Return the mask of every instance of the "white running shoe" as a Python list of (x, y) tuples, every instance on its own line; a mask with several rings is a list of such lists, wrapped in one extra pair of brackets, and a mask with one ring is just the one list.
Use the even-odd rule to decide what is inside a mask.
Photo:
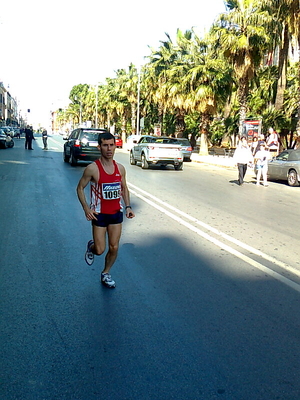
[(105, 286), (109, 288), (115, 288), (116, 286), (114, 279), (113, 281), (110, 274), (106, 273), (101, 273), (101, 283)]

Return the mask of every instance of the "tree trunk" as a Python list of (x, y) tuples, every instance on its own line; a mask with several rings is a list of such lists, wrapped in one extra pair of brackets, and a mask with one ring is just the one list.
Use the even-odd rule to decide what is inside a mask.
[(281, 49), (280, 47), (279, 55), (278, 76), (277, 89), (275, 103), (275, 109), (280, 110), (283, 108), (284, 98), (284, 92), (286, 88), (287, 74), (287, 66), (289, 47), (289, 36), (288, 27), (286, 23), (283, 33), (283, 43)]
[(125, 115), (123, 115), (121, 121), (121, 126), (122, 138), (125, 137), (126, 137), (126, 119)]
[(135, 103), (131, 103), (131, 121), (132, 133), (133, 135), (136, 134), (136, 116), (137, 108)]
[(175, 136), (178, 137), (182, 137), (186, 127), (185, 120), (185, 113), (183, 110), (177, 109), (176, 112), (175, 132)]
[(248, 76), (247, 78), (246, 76), (240, 79), (239, 78), (238, 91), (239, 112), (239, 127), (238, 134), (240, 138), (243, 134), (243, 124), (246, 118), (247, 112), (247, 99), (249, 87), (249, 83)]
[(209, 119), (209, 115), (207, 114), (202, 114), (201, 122), (200, 123), (199, 130), (201, 137), (200, 147), (199, 151), (199, 155), (206, 156), (208, 155), (208, 137)]
[(158, 123), (161, 135), (163, 135), (163, 116), (164, 118), (163, 104), (160, 102), (159, 101), (158, 108)]

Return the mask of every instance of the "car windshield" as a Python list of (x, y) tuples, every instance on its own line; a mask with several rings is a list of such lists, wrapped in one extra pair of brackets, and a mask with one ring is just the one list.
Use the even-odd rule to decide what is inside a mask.
[(294, 150), (296, 151), (292, 151), (289, 156), (289, 161), (300, 161), (300, 150)]
[(183, 146), (190, 146), (190, 143), (188, 139), (183, 138), (180, 138), (176, 139), (176, 142)]
[(285, 151), (281, 153), (276, 157), (277, 160), (281, 160), (285, 161), (288, 160), (289, 156), (289, 153), (286, 151)]
[(167, 138), (159, 137), (157, 138), (152, 138), (151, 141), (153, 143), (172, 144), (179, 144), (177, 140), (178, 139), (172, 138)]
[(93, 141), (97, 142), (98, 141), (98, 137), (101, 132), (97, 131), (84, 131), (83, 130), (81, 139), (85, 138), (86, 139), (89, 141)]

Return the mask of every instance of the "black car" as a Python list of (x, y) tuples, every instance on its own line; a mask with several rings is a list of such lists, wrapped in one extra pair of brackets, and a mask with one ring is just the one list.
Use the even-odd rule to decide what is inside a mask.
[(83, 128), (79, 128), (72, 131), (70, 135), (66, 138), (63, 139), (65, 140), (64, 147), (64, 153), (63, 157), (65, 162), (70, 162), (72, 166), (76, 165), (78, 160), (85, 161), (94, 161), (100, 157), (100, 153), (98, 147), (98, 135), (107, 131), (103, 129)]

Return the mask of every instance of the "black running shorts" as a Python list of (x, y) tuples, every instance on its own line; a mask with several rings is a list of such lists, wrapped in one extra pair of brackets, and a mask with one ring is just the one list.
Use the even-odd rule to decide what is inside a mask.
[(117, 224), (119, 224), (123, 222), (123, 212), (120, 211), (114, 214), (106, 214), (100, 213), (96, 215), (97, 219), (98, 220), (93, 219), (92, 221), (92, 225), (102, 227), (106, 227), (110, 225)]

